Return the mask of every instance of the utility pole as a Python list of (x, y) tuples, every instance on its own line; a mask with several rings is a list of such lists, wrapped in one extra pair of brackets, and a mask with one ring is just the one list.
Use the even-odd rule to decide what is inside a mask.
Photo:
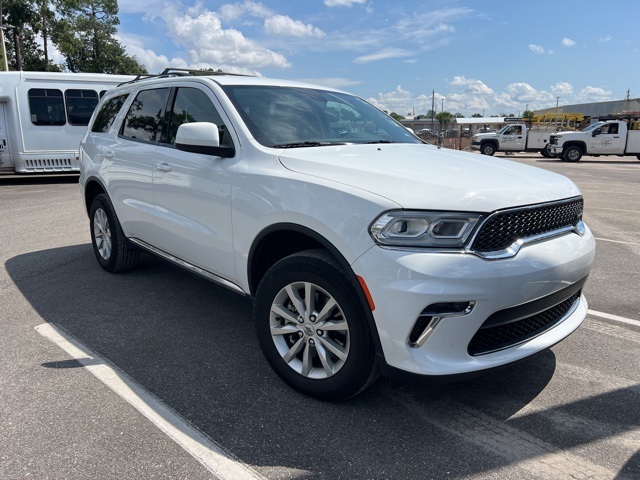
[(434, 98), (435, 92), (435, 90), (432, 90), (432, 99), (431, 118), (431, 130), (433, 133), (434, 123), (434, 110), (435, 106), (434, 101), (435, 103), (435, 96)]

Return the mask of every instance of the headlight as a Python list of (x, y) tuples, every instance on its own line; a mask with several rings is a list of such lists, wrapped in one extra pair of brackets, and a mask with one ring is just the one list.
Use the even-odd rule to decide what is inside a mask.
[(420, 247), (460, 248), (464, 245), (481, 217), (478, 213), (414, 211), (392, 211), (382, 215), (375, 220), (370, 227), (370, 234), (378, 244), (390, 246)]

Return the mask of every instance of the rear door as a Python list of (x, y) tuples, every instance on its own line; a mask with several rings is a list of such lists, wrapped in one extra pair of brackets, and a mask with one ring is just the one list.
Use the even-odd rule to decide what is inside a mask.
[(116, 135), (110, 135), (100, 147), (105, 163), (110, 165), (106, 170), (105, 179), (108, 183), (112, 202), (126, 236), (138, 238), (152, 244), (156, 234), (154, 215), (153, 173), (155, 166), (155, 156), (164, 122), (164, 115), (170, 90), (169, 88), (150, 88), (138, 92), (128, 107), (128, 111)]

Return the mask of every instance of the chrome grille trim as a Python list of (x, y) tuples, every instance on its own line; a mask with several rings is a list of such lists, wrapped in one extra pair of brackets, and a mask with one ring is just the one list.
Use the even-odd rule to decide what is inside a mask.
[[(522, 247), (528, 244), (539, 242), (554, 237), (572, 233), (583, 236), (587, 228), (582, 220), (582, 197), (574, 197), (561, 201), (534, 205), (498, 211), (493, 213), (483, 220), (470, 240), (466, 248), (466, 252), (488, 259), (500, 259), (514, 257)], [(501, 217), (514, 215), (524, 217), (534, 216), (534, 220), (539, 223), (532, 225), (529, 232), (529, 225), (515, 228), (513, 232), (506, 235), (499, 248), (492, 250), (476, 247), (477, 242), (485, 242), (488, 240), (482, 236), (487, 235), (486, 229), (490, 227), (492, 222)], [(549, 216), (549, 211), (554, 209), (559, 210), (564, 208), (579, 211), (577, 214), (571, 214), (552, 212), (554, 224), (560, 219), (563, 224), (549, 230), (535, 233), (546, 228), (544, 224), (540, 224), (538, 216)], [(567, 216), (566, 221), (561, 217)], [(499, 237), (498, 241), (503, 240)]]

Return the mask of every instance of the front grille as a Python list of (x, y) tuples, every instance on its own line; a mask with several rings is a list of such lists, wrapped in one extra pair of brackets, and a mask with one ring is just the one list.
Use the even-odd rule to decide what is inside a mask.
[(474, 336), (468, 346), (468, 353), (473, 356), (482, 355), (514, 346), (538, 336), (552, 328), (560, 322), (570, 310), (580, 297), (581, 291), (578, 291), (562, 302), (537, 314), (516, 321), (495, 326), (491, 326), (492, 321), (491, 316)]
[(583, 204), (583, 199), (580, 197), (561, 202), (533, 206), (497, 212), (489, 217), (482, 225), (471, 245), (470, 250), (477, 253), (499, 252), (505, 250), (518, 240), (524, 239), (570, 227), (574, 227), (582, 220)]

